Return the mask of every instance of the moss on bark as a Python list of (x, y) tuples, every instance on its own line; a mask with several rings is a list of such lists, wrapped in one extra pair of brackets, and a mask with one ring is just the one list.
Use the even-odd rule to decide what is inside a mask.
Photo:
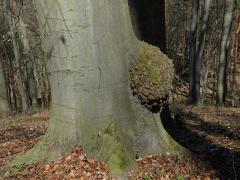
[(174, 74), (174, 69), (172, 61), (166, 55), (162, 53), (158, 47), (149, 44), (144, 42), (140, 42), (138, 52), (135, 58), (135, 62), (131, 65), (130, 69), (131, 85), (134, 95), (136, 95), (142, 103), (145, 106), (150, 109), (155, 106), (161, 107), (167, 99), (168, 94), (172, 87), (173, 76)]
[(96, 146), (95, 150), (98, 155), (98, 159), (105, 161), (109, 166), (110, 170), (116, 175), (120, 175), (127, 171), (128, 170), (136, 165), (134, 158), (128, 151), (120, 141), (117, 134), (118, 134), (115, 127), (113, 123), (109, 123), (106, 128), (101, 131), (98, 135), (96, 143), (97, 148)]
[[(129, 62), (131, 57), (135, 56), (138, 43), (133, 33), (130, 21), (128, 5), (126, 0), (121, 1), (111, 0), (102, 3), (102, 1), (58, 1), (58, 5), (54, 5), (48, 0), (36, 0), (40, 22), (41, 20), (43, 25), (47, 23), (44, 14), (48, 14), (47, 22), (50, 27), (41, 31), (46, 32), (45, 43), (47, 52), (51, 54), (48, 64), (50, 71), (50, 79), (52, 94), (52, 116), (47, 133), (34, 148), (21, 157), (17, 158), (16, 163), (27, 163), (39, 160), (45, 162), (52, 161), (72, 148), (77, 145), (82, 145), (85, 152), (89, 155), (99, 160), (107, 162), (114, 175), (123, 174), (130, 168), (135, 167), (136, 163), (134, 160), (137, 154), (141, 155), (163, 153), (174, 150), (177, 145), (166, 132), (162, 126), (159, 113), (154, 114), (134, 101), (134, 98), (129, 90)], [(149, 69), (151, 78), (153, 78), (155, 83), (163, 83), (165, 79), (158, 81), (158, 74), (157, 70)], [(65, 36), (66, 45), (61, 43), (60, 34)], [(70, 32), (69, 28), (77, 28)], [(154, 58), (152, 62), (155, 63)]]

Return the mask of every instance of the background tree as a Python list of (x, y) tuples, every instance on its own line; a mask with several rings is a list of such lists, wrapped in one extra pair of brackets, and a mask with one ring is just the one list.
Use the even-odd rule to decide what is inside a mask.
[(209, 12), (211, 0), (205, 0), (204, 3), (204, 14), (202, 20), (202, 25), (199, 31), (201, 32), (198, 32), (199, 6), (199, 1), (192, 0), (192, 11), (191, 20), (190, 35), (189, 58), (191, 66), (189, 67), (191, 72), (190, 77), (190, 101), (194, 104), (202, 104), (203, 98), (203, 87), (201, 83), (202, 81), (201, 77), (202, 79), (203, 56), (205, 45), (205, 41), (208, 25), (209, 16)]
[(204, 100), (203, 95), (204, 88), (203, 83), (203, 73), (202, 69), (203, 65), (203, 59), (206, 37), (207, 32), (208, 28), (209, 15), (210, 11), (211, 0), (205, 0), (204, 3), (204, 12), (202, 20), (202, 26), (200, 30), (199, 36), (199, 40), (197, 49), (196, 60), (196, 73), (195, 77), (196, 81), (196, 86), (197, 94), (200, 96), (196, 99), (196, 103), (199, 104), (203, 104)]
[(240, 8), (237, 4), (234, 15), (233, 26), (231, 36), (231, 65), (229, 69), (230, 73), (229, 75), (230, 75), (229, 87), (231, 96), (231, 102), (233, 107), (236, 107), (236, 105), (239, 100), (239, 92), (238, 74), (238, 69), (239, 67), (238, 62), (240, 58), (240, 48), (239, 44), (240, 40)]
[(234, 8), (235, 0), (226, 0), (225, 9), (224, 20), (222, 37), (221, 46), (221, 52), (219, 62), (218, 70), (217, 89), (217, 104), (220, 105), (224, 105), (225, 103), (226, 94), (227, 90), (227, 81), (228, 59), (228, 55), (230, 44), (230, 35), (232, 22), (233, 12)]
[(0, 14), (2, 22), (1, 31), (2, 42), (1, 44), (2, 66), (4, 70), (4, 76), (8, 96), (8, 103), (12, 112), (21, 112), (29, 109), (41, 107), (48, 107), (50, 98), (50, 90), (48, 82), (48, 78), (46, 73), (44, 57), (41, 47), (41, 39), (38, 30), (38, 23), (32, 0), (27, 0), (17, 1), (13, 0), (9, 1), (2, 0), (1, 5)]
[[(192, 0), (170, 0), (166, 2), (166, 10), (167, 44), (167, 55), (174, 60), (175, 68), (177, 74), (175, 78), (173, 96), (176, 101), (186, 103), (188, 95), (191, 94), (191, 80), (192, 70), (189, 58), (190, 40), (190, 28), (191, 20)], [(202, 103), (210, 105), (216, 104), (217, 94), (217, 83), (219, 59), (221, 50), (221, 45), (223, 29), (224, 17), (225, 1), (212, 0), (209, 5), (210, 13), (208, 20), (207, 33), (205, 33), (204, 44), (205, 47), (202, 55), (200, 83), (200, 98)], [(239, 87), (240, 83), (238, 79), (240, 80), (239, 67), (237, 62), (235, 71), (233, 70), (234, 66), (229, 66), (228, 71), (235, 74), (236, 86), (232, 88), (233, 83), (232, 77), (228, 75), (227, 80), (230, 87), (226, 94), (226, 105), (230, 106), (234, 100), (234, 107), (239, 106)], [(205, 0), (199, 0), (198, 24), (197, 27), (198, 35), (198, 46), (201, 44), (200, 41), (202, 29), (204, 22), (203, 23), (204, 16), (207, 17), (205, 12), (206, 2)], [(236, 12), (233, 18), (234, 19), (233, 24), (237, 24), (236, 17)], [(232, 95), (231, 89), (236, 89), (235, 95)], [(234, 34), (234, 28), (231, 28), (231, 34)], [(235, 41), (239, 42), (240, 40), (235, 38)], [(235, 6), (239, 8), (239, 3)], [(229, 47), (232, 49), (233, 45)], [(240, 54), (238, 50), (237, 54)], [(187, 89), (189, 85), (190, 89)]]
[(5, 82), (3, 68), (2, 70), (1, 64), (0, 62), (0, 112), (5, 112), (7, 111), (9, 107), (8, 106), (7, 95)]
[[(190, 31), (190, 40), (189, 51), (190, 69), (191, 73), (190, 74), (190, 102), (198, 104), (200, 100), (200, 82), (196, 80), (200, 80), (196, 77), (199, 75), (200, 71), (200, 69), (199, 69), (201, 65), (197, 60), (199, 61), (201, 59), (197, 59), (197, 48), (198, 40), (197, 42), (198, 28), (198, 21), (199, 5), (199, 1), (197, 0), (192, 0), (192, 7)], [(198, 71), (198, 75), (197, 73)]]

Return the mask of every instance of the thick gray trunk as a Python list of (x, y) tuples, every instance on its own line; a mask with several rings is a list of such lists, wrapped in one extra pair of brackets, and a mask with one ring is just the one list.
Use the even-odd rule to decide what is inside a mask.
[(234, 8), (235, 0), (226, 0), (225, 9), (224, 21), (223, 28), (222, 38), (221, 45), (221, 51), (218, 68), (217, 90), (217, 104), (220, 105), (224, 105), (225, 101), (226, 94), (227, 88), (227, 67), (228, 63), (227, 60), (227, 56), (229, 48), (230, 33), (232, 21), (233, 12)]
[(43, 46), (48, 58), (47, 64), (52, 92), (52, 114), (47, 134), (43, 138), (33, 149), (17, 160), (20, 163), (34, 160), (51, 161), (69, 149), (78, 144), (82, 145), (87, 153), (95, 157), (108, 163), (113, 173), (118, 174), (130, 167), (134, 164), (134, 159), (136, 155), (152, 154), (163, 152), (177, 153), (181, 149), (165, 131), (160, 120), (160, 115), (151, 113), (136, 104), (129, 87), (129, 63), (136, 53), (138, 42), (134, 34), (130, 18), (128, 0), (109, 0), (105, 1), (87, 0), (83, 1), (75, 0), (70, 1), (62, 0), (36, 0), (36, 5), (38, 12), (44, 42)]

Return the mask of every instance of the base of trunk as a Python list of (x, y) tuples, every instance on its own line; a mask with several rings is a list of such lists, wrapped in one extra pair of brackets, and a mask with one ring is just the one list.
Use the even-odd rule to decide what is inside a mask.
[[(107, 163), (111, 171), (115, 175), (126, 175), (127, 171), (136, 167), (136, 163), (135, 158), (141, 156), (152, 154), (165, 153), (173, 155), (187, 155), (188, 151), (181, 146), (173, 139), (170, 136), (165, 130), (162, 124), (159, 114), (155, 114), (147, 113), (148, 114), (141, 113), (144, 120), (139, 122), (134, 129), (129, 132), (129, 129), (125, 131), (119, 130), (113, 120), (108, 122), (103, 129), (99, 130), (97, 134), (88, 141), (88, 144), (82, 145), (86, 153), (90, 156), (100, 161), (103, 161)], [(44, 163), (48, 163), (55, 160), (77, 145), (82, 144), (82, 142), (76, 138), (57, 133), (54, 134), (50, 125), (48, 131), (34, 147), (23, 155), (16, 158), (11, 164), (11, 166), (17, 166), (25, 164), (31, 164), (37, 161)], [(134, 139), (134, 143), (129, 143), (129, 139)]]

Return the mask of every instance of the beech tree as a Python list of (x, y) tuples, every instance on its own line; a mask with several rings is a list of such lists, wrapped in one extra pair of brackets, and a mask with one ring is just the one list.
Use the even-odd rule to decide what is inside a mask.
[[(150, 55), (145, 54), (145, 50), (139, 52), (139, 42), (136, 37), (133, 30), (134, 22), (131, 22), (128, 0), (110, 0), (106, 1), (86, 0), (82, 1), (76, 0), (69, 1), (63, 0), (35, 0), (43, 41), (43, 46), (47, 59), (47, 66), (51, 85), (52, 101), (51, 117), (47, 133), (42, 138), (36, 146), (25, 154), (16, 159), (13, 164), (33, 162), (37, 160), (44, 161), (52, 161), (76, 145), (81, 144), (86, 152), (98, 159), (107, 162), (110, 168), (114, 174), (120, 174), (135, 164), (135, 157), (147, 154), (165, 153), (176, 154), (183, 152), (183, 148), (176, 143), (168, 134), (164, 129), (160, 117), (161, 108), (157, 111), (150, 111), (153, 109), (146, 109), (139, 101), (130, 89), (130, 76), (129, 72), (130, 64), (139, 53), (147, 59), (153, 55), (165, 59), (161, 62), (167, 62), (167, 57), (157, 50), (149, 45), (151, 49)], [(144, 65), (140, 63), (137, 67), (141, 66), (146, 68), (153, 79), (153, 83), (149, 83), (150, 88), (155, 83), (159, 83), (158, 74), (162, 75), (169, 78), (167, 68), (171, 66), (168, 64), (163, 64), (163, 68), (166, 72), (158, 72), (154, 69), (149, 68), (150, 62)], [(133, 78), (140, 80), (137, 73)], [(169, 84), (162, 81), (162, 85)], [(139, 97), (145, 97), (143, 93)]]
[(2, 70), (1, 61), (0, 64), (0, 112), (5, 112), (7, 111), (9, 107), (8, 106), (7, 95), (5, 82), (3, 68)]
[(227, 89), (227, 74), (228, 60), (228, 56), (230, 41), (230, 35), (232, 22), (233, 12), (234, 8), (235, 0), (226, 0), (225, 5), (225, 9), (224, 20), (222, 36), (221, 47), (221, 51), (219, 60), (217, 82), (217, 104), (219, 105), (223, 105), (225, 104), (225, 100)]
[[(207, 29), (208, 27), (209, 13), (211, 2), (211, 0), (205, 0), (204, 3), (204, 14), (202, 20), (202, 25), (200, 29), (200, 33), (199, 34), (198, 32), (198, 23), (199, 5), (199, 1), (195, 0), (193, 0), (192, 3), (191, 27), (190, 30), (190, 43), (189, 56), (191, 67), (190, 65), (191, 70), (190, 79), (190, 101), (195, 104), (199, 104), (202, 103), (203, 91), (201, 83), (202, 72), (203, 60), (203, 56), (205, 45), (205, 41)], [(199, 37), (198, 39), (198, 33)]]
[(199, 102), (200, 94), (200, 88), (196, 78), (197, 76), (197, 68), (200, 68), (196, 66), (200, 64), (196, 62), (197, 58), (197, 43), (198, 25), (198, 19), (199, 5), (199, 1), (197, 0), (192, 0), (192, 9), (191, 16), (190, 35), (189, 56), (190, 64), (190, 95), (189, 93), (190, 102), (195, 104)]

